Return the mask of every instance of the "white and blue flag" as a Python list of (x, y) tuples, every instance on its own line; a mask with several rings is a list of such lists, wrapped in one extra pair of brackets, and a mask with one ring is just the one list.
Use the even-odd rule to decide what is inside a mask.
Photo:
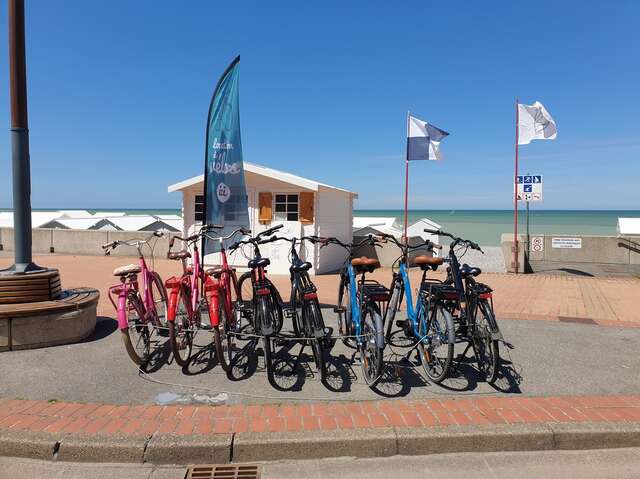
[(408, 130), (407, 161), (418, 160), (441, 160), (439, 149), (440, 142), (450, 134), (428, 123), (409, 115)]

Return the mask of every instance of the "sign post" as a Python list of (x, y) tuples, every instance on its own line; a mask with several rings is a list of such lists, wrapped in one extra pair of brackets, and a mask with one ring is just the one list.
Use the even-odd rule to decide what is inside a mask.
[(526, 205), (526, 239), (527, 243), (526, 256), (528, 258), (530, 254), (530, 202), (542, 202), (542, 175), (533, 175), (528, 174), (524, 175), (516, 175), (516, 187), (515, 189), (516, 201), (525, 201)]

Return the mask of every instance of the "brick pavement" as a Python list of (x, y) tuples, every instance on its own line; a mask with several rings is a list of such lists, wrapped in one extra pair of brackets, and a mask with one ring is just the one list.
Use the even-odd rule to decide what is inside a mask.
[(89, 435), (146, 436), (153, 434), (200, 435), (252, 432), (277, 432), (395, 427), (412, 427), (419, 428), (454, 425), (480, 425), (541, 423), (640, 422), (640, 395), (620, 396), (499, 397), (495, 396), (418, 400), (392, 400), (271, 405), (193, 406), (175, 406), (139, 405), (121, 406), (11, 399), (7, 398), (0, 399), (0, 431), (22, 431)]

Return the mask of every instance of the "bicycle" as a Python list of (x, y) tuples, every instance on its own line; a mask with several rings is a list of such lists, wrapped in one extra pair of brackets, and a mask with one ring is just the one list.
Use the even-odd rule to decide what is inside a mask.
[(286, 241), (291, 243), (289, 258), (291, 265), (289, 269), (291, 286), (289, 309), (291, 316), (294, 334), (297, 337), (304, 337), (303, 344), (310, 343), (316, 368), (320, 375), (321, 382), (325, 383), (327, 376), (328, 346), (326, 340), (327, 332), (318, 299), (317, 290), (308, 273), (312, 267), (311, 263), (302, 261), (296, 249), (296, 244), (308, 241), (315, 243), (322, 243), (321, 239), (315, 236), (306, 236), (299, 238), (272, 237), (269, 241)]
[[(272, 351), (272, 345), (273, 337), (281, 331), (283, 324), (283, 310), (281, 297), (273, 284), (266, 276), (265, 268), (270, 264), (270, 260), (261, 256), (259, 245), (274, 242), (273, 238), (268, 237), (284, 226), (278, 225), (264, 231), (253, 237), (235, 243), (229, 247), (230, 252), (238, 249), (241, 245), (248, 244), (253, 245), (253, 257), (248, 263), (249, 272), (242, 275), (238, 282), (238, 289), (243, 310), (250, 309), (250, 320), (254, 334), (262, 337), (263, 343), (263, 350), (268, 379), (271, 384), (275, 384)], [(246, 284), (249, 280), (251, 285), (251, 298), (248, 297)]]
[[(168, 321), (170, 344), (176, 363), (183, 367), (187, 365), (191, 357), (195, 333), (202, 328), (201, 308), (208, 309), (208, 305), (205, 291), (212, 288), (210, 277), (201, 269), (199, 249), (197, 244), (202, 235), (211, 229), (218, 229), (222, 226), (214, 225), (204, 225), (198, 233), (185, 238), (177, 235), (172, 236), (167, 254), (168, 259), (180, 261), (182, 265), (182, 273), (179, 278), (174, 276), (168, 279), (165, 283), (166, 287), (169, 292), (168, 311), (167, 317)], [(171, 251), (176, 239), (181, 240), (187, 249), (178, 251)], [(193, 265), (189, 266), (186, 261), (193, 257)], [(193, 256), (188, 250), (190, 244), (193, 250)]]
[(438, 287), (433, 291), (434, 280), (426, 279), (427, 271), (436, 269), (443, 262), (442, 258), (426, 255), (417, 255), (412, 262), (421, 268), (422, 275), (414, 306), (412, 296), (412, 290), (408, 272), (410, 251), (426, 248), (430, 251), (435, 247), (440, 247), (427, 240), (420, 244), (411, 246), (388, 234), (378, 234), (385, 241), (390, 241), (400, 248), (401, 254), (394, 264), (398, 271), (394, 271), (390, 287), (391, 297), (383, 320), (387, 324), (386, 340), (390, 341), (392, 327), (397, 312), (404, 298), (406, 298), (406, 319), (394, 323), (402, 328), (406, 337), (414, 339), (425, 374), (435, 383), (441, 383), (447, 376), (453, 359), (455, 339), (455, 334), (453, 318), (440, 299), (447, 292)]
[[(219, 361), (222, 367), (226, 372), (230, 371), (233, 361), (234, 335), (240, 322), (241, 308), (236, 269), (229, 266), (226, 255), (225, 242), (237, 234), (248, 235), (252, 232), (244, 228), (238, 228), (227, 236), (213, 238), (204, 233), (210, 240), (219, 242), (221, 264), (217, 267), (207, 269), (206, 273), (215, 279), (205, 284), (205, 289), (209, 296), (208, 302), (210, 322), (214, 332), (214, 344)], [(235, 302), (232, 296), (232, 291), (235, 297)]]
[(493, 308), (492, 290), (488, 285), (476, 282), (475, 278), (481, 274), (481, 269), (464, 264), (461, 266), (455, 249), (460, 246), (465, 248), (462, 257), (468, 248), (483, 252), (480, 246), (475, 242), (458, 237), (443, 231), (424, 229), (429, 233), (447, 237), (453, 240), (449, 245), (447, 277), (444, 283), (455, 289), (457, 297), (450, 305), (452, 314), (456, 309), (460, 313), (453, 318), (458, 324), (457, 339), (462, 342), (467, 342), (467, 346), (460, 357), (460, 362), (465, 356), (469, 348), (473, 348), (479, 370), (489, 384), (495, 383), (498, 375), (500, 364), (499, 341), (503, 342), (510, 348), (510, 344), (505, 342), (496, 320)]
[[(346, 244), (335, 238), (327, 238), (323, 239), (324, 246), (331, 244), (336, 244), (346, 249), (349, 253), (341, 275), (336, 312), (338, 313), (339, 330), (341, 335), (346, 335), (355, 340), (355, 346), (359, 353), (361, 365), (365, 382), (372, 388), (377, 384), (381, 377), (383, 368), (383, 354), (385, 343), (383, 321), (379, 304), (389, 301), (389, 290), (376, 281), (366, 280), (366, 274), (371, 272), (380, 267), (379, 261), (365, 256), (355, 258), (353, 253), (366, 244), (378, 246), (381, 245), (370, 235), (357, 244)], [(361, 279), (356, 279), (359, 274)]]
[[(136, 365), (140, 366), (147, 363), (151, 354), (151, 338), (153, 331), (162, 327), (167, 318), (167, 294), (159, 274), (148, 268), (142, 249), (146, 244), (150, 249), (153, 262), (153, 250), (156, 243), (151, 244), (152, 239), (162, 237), (163, 232), (155, 232), (144, 239), (118, 240), (102, 245), (105, 255), (110, 255), (111, 251), (122, 245), (136, 247), (139, 259), (139, 265), (131, 264), (119, 267), (114, 270), (113, 275), (120, 278), (120, 283), (109, 288), (109, 299), (117, 312), (118, 325), (125, 348), (130, 358)], [(138, 275), (142, 278), (142, 291), (139, 286)], [(114, 296), (118, 297), (117, 306), (114, 300)]]

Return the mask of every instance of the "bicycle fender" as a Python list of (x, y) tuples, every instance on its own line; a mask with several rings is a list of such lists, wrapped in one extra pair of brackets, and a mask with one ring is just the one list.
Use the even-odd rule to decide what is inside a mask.
[(376, 346), (380, 349), (384, 349), (385, 345), (384, 329), (383, 325), (383, 321), (380, 312), (375, 308), (372, 310), (376, 313), (372, 315), (375, 323), (376, 331), (376, 336), (375, 338), (376, 342)]
[(118, 325), (119, 329), (124, 330), (128, 329), (127, 310), (126, 299), (127, 299), (125, 294), (120, 294), (118, 300), (118, 309), (117, 307), (118, 315)]
[(219, 312), (219, 307), (220, 297), (218, 285), (211, 284), (205, 287), (209, 295), (208, 307), (211, 326), (216, 327), (220, 324)]
[(173, 322), (175, 319), (177, 307), (177, 302), (178, 298), (179, 288), (172, 288), (169, 293), (167, 309), (167, 320)]

